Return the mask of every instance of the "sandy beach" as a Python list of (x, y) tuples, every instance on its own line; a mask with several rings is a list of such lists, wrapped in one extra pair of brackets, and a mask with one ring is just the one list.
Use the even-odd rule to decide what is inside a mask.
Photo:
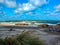
[[(25, 31), (29, 31), (35, 34), (45, 41), (46, 44), (49, 45), (57, 45), (57, 39), (59, 42), (59, 39), (60, 35), (58, 35), (50, 34), (41, 30), (44, 30), (36, 27), (12, 27), (8, 26), (10, 27), (4, 27), (6, 26), (2, 27), (0, 25), (0, 38), (6, 38), (4, 37), (14, 36), (18, 34), (22, 34), (20, 33), (25, 30)], [(10, 31), (8, 31), (12, 28), (14, 30)]]

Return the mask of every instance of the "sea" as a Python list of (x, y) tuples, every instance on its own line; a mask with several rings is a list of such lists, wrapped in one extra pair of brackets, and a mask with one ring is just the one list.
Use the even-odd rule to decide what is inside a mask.
[(39, 23), (43, 24), (41, 23), (46, 24), (60, 24), (60, 20), (26, 20), (28, 21), (24, 20), (21, 21), (17, 20), (19, 21), (15, 20), (11, 20), (13, 21), (0, 21), (0, 24), (4, 24), (5, 23), (10, 24), (21, 23), (38, 23), (41, 24)]

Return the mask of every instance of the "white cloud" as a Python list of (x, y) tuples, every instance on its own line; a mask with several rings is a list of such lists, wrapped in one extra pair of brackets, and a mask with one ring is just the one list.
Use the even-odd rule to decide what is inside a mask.
[(56, 13), (60, 12), (60, 10), (56, 9), (55, 12), (58, 12)]
[[(20, 4), (19, 7), (15, 10), (16, 13), (23, 13), (23, 12), (27, 12), (30, 11), (34, 9), (37, 7), (33, 6), (32, 4), (28, 3), (22, 5), (22, 6)], [(20, 6), (21, 6), (21, 7)]]
[(15, 8), (16, 6), (16, 1), (12, 1), (6, 0), (5, 3), (7, 7), (11, 8)]
[(49, 9), (47, 12), (47, 10), (42, 13), (46, 14), (50, 14), (51, 12)]
[(31, 15), (35, 15), (34, 12), (30, 12), (26, 13), (26, 15), (30, 15), (31, 17)]
[(15, 8), (16, 6), (16, 1), (14, 0), (15, 1), (11, 0), (0, 0), (0, 4), (4, 4), (6, 6), (10, 8)]
[(31, 3), (36, 6), (41, 6), (42, 4), (46, 4), (48, 2), (45, 0), (30, 0), (30, 4)]
[(4, 3), (4, 0), (0, 0), (0, 3)]
[(56, 6), (55, 7), (55, 12), (60, 12), (60, 4)]
[(16, 8), (15, 13), (19, 13), (22, 14), (22, 13), (30, 11), (36, 9), (38, 7), (44, 5), (42, 4), (47, 4), (47, 1), (45, 0), (30, 0), (26, 3), (20, 4), (17, 5), (16, 0), (0, 0), (0, 3), (4, 4), (6, 7), (11, 8)]
[(29, 11), (33, 10), (38, 7), (44, 5), (42, 4), (46, 4), (48, 2), (45, 0), (29, 0), (29, 2), (27, 3), (22, 4), (22, 6), (20, 3), (19, 7), (15, 10), (15, 14), (17, 11), (17, 13)]
[(59, 17), (60, 17), (60, 4), (56, 6), (54, 6), (54, 10), (51, 11), (50, 9), (45, 10), (43, 13), (48, 16), (52, 17), (56, 17), (54, 18)]
[(26, 4), (19, 5), (19, 6), (15, 11), (15, 13), (23, 13), (29, 11), (34, 10), (36, 7), (29, 3), (24, 3)]
[(25, 3), (27, 4), (23, 4), (23, 9), (24, 11), (28, 11), (34, 9), (36, 7), (29, 3)]
[(60, 9), (60, 4), (55, 7), (56, 9)]

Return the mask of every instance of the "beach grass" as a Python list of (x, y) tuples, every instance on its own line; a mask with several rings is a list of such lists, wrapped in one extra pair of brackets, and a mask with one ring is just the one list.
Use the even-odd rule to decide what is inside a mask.
[(0, 45), (45, 45), (41, 39), (27, 31), (28, 32), (23, 32), (19, 35), (17, 35), (14, 37), (7, 37), (4, 39), (0, 39)]

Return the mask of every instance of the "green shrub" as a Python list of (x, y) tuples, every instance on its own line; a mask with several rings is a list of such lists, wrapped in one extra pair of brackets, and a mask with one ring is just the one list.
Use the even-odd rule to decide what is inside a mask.
[(16, 38), (21, 44), (22, 45), (44, 45), (43, 41), (39, 39), (39, 38), (32, 34), (32, 36), (30, 32), (25, 32), (23, 33)]
[(43, 41), (39, 39), (39, 38), (27, 31), (28, 32), (23, 32), (23, 33), (15, 37), (8, 37), (4, 39), (0, 39), (0, 45), (44, 45)]
[(0, 45), (4, 45), (4, 39), (0, 39)]
[(20, 43), (14, 38), (6, 38), (3, 40), (5, 40), (4, 44), (5, 42), (5, 45), (20, 45)]

